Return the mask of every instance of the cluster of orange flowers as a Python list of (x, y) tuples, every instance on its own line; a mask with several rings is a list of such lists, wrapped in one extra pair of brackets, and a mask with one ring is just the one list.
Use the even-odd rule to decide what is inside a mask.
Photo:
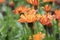
[[(45, 38), (45, 34), (44, 34), (40, 32), (41, 33), (35, 34), (33, 35), (33, 39), (36, 40), (43, 40)], [(31, 36), (30, 35), (29, 40), (32, 40)]]
[[(23, 6), (21, 6), (17, 8), (14, 10), (15, 15), (16, 14), (21, 14), (20, 19), (18, 21), (22, 23), (26, 23), (24, 22), (30, 23), (34, 22), (39, 21), (44, 25), (48, 25), (46, 26), (50, 25), (51, 27), (52, 23), (51, 22), (52, 18), (60, 19), (60, 15), (58, 14), (60, 14), (60, 10), (53, 11), (55, 12), (54, 16), (49, 13), (48, 13), (44, 15), (39, 14), (35, 13), (39, 10), (35, 10), (33, 5), (31, 8), (30, 8)], [(48, 5), (46, 5), (43, 7), (46, 12), (50, 11), (51, 9), (52, 8)], [(33, 1), (33, 0), (28, 1), (28, 0), (26, 1), (28, 2)], [(35, 0), (37, 2), (37, 6), (38, 4), (38, 2), (37, 1), (39, 0)], [(31, 3), (30, 2), (30, 4), (31, 4)], [(33, 4), (33, 3), (32, 2), (32, 4)]]
[[(44, 15), (38, 14), (36, 14), (37, 10), (34, 10), (33, 6), (32, 8), (28, 8), (24, 7), (25, 8), (21, 7), (20, 8), (22, 9), (17, 8), (20, 10), (14, 10), (14, 12), (18, 14), (18, 13), (22, 15), (20, 17), (20, 19), (18, 21), (23, 23), (28, 22), (29, 23), (39, 21), (44, 25), (47, 25), (51, 23), (50, 20), (51, 22), (52, 16), (53, 15), (48, 14)], [(21, 14), (22, 12), (24, 14)], [(20, 12), (21, 13), (19, 13), (19, 12)]]

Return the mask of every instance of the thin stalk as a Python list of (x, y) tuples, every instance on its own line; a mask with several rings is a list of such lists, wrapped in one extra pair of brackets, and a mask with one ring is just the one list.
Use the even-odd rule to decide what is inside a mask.
[(27, 29), (27, 34), (28, 36), (26, 37), (29, 37), (29, 32), (28, 25), (29, 24), (25, 23), (26, 31)]
[(55, 29), (54, 24), (54, 20), (52, 20), (53, 24), (52, 29), (53, 27), (53, 40), (55, 40)]
[(23, 39), (26, 40), (25, 36), (24, 38), (25, 32), (25, 23), (22, 23), (23, 28), (23, 32), (24, 36), (23, 34)]
[(58, 20), (57, 21), (57, 31), (59, 34), (59, 31)]
[[(60, 21), (56, 20), (57, 22), (57, 32), (59, 37), (59, 35), (59, 29), (58, 22)], [(60, 38), (58, 37), (58, 39)]]

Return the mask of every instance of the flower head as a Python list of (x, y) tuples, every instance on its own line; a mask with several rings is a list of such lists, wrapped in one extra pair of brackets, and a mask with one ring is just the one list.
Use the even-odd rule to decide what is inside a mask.
[(39, 4), (39, 0), (27, 0), (27, 2), (35, 6), (38, 6)]
[(49, 12), (51, 9), (50, 5), (46, 5), (42, 8), (47, 12)]
[(13, 11), (15, 14), (21, 14), (26, 12), (31, 8), (28, 8), (24, 6), (21, 6), (17, 8)]
[(49, 14), (45, 15), (42, 15), (42, 17), (40, 17), (40, 22), (44, 25), (48, 26), (49, 27), (53, 26), (52, 25), (51, 21), (53, 17)]
[(37, 19), (35, 15), (33, 14), (28, 14), (30, 15), (24, 14), (26, 15), (21, 15), (19, 20), (17, 21), (24, 23), (26, 22), (29, 23), (35, 22)]
[(60, 20), (60, 10), (55, 10), (55, 14), (54, 14), (56, 19)]
[[(40, 32), (41, 33), (35, 34), (33, 35), (33, 39), (35, 40), (43, 40), (45, 38), (45, 34), (44, 34)], [(31, 37), (30, 35), (30, 39), (32, 39)]]
[(13, 11), (15, 14), (20, 14), (24, 13), (27, 14), (34, 14), (38, 11), (36, 10), (35, 10), (33, 6), (30, 8), (28, 8), (24, 6), (21, 6), (17, 8)]

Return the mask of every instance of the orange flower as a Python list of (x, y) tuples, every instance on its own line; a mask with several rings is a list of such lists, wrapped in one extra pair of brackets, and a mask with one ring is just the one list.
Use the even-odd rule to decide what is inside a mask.
[(49, 12), (51, 9), (50, 5), (46, 5), (42, 8), (47, 12)]
[(24, 6), (21, 6), (12, 11), (16, 14), (21, 14), (26, 12), (31, 8), (28, 8)]
[(17, 21), (24, 23), (26, 22), (31, 23), (36, 21), (37, 19), (35, 15), (33, 14), (28, 14), (30, 15), (24, 14), (26, 15), (21, 15), (20, 19)]
[(0, 0), (0, 4), (5, 2), (7, 0)]
[(55, 14), (54, 14), (56, 19), (60, 20), (60, 10), (55, 10)]
[(39, 0), (27, 0), (27, 2), (35, 6), (38, 6), (39, 4)]
[(34, 14), (38, 11), (33, 8), (35, 7), (29, 8), (28, 8), (24, 6), (21, 6), (17, 8), (13, 11), (15, 14), (23, 14), (21, 13), (30, 14)]
[[(45, 34), (44, 34), (40, 32), (41, 33), (35, 34), (33, 35), (33, 39), (36, 40), (43, 40), (45, 38)], [(32, 39), (30, 35), (30, 40)]]
[(56, 0), (54, 0), (43, 0), (43, 2), (52, 2)]
[(41, 19), (40, 17), (40, 21), (43, 25), (50, 26), (48, 27), (52, 26), (51, 20), (54, 19), (52, 18), (54, 17), (49, 14), (45, 15), (42, 15)]

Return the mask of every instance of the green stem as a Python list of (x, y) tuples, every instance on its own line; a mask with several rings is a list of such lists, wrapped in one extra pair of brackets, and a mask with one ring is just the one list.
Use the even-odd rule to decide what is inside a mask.
[(22, 23), (23, 29), (23, 34), (24, 34), (22, 39), (25, 40), (26, 40), (26, 37), (24, 36), (25, 34), (25, 23)]
[(47, 40), (49, 40), (48, 37), (48, 32), (46, 32)]
[(57, 21), (57, 31), (59, 34), (59, 31), (58, 20)]

